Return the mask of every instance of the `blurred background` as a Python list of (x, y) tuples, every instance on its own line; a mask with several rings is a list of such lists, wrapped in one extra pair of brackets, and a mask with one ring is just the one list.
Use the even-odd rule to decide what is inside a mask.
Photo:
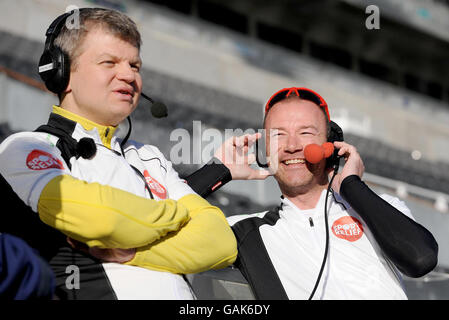
[[(34, 129), (46, 122), (52, 105), (58, 103), (57, 98), (46, 90), (37, 73), (37, 64), (44, 47), (46, 29), (53, 19), (72, 7), (107, 7), (127, 13), (138, 25), (143, 37), (142, 49), (144, 92), (168, 105), (170, 115), (164, 119), (153, 119), (144, 100), (133, 115), (133, 139), (157, 145), (168, 158), (172, 147), (180, 141), (169, 140), (173, 129), (183, 128), (191, 134), (191, 143), (203, 148), (208, 144), (200, 134), (194, 135), (193, 121), (201, 121), (201, 131), (212, 128), (222, 131), (226, 129), (256, 130), (261, 127), (263, 105), (272, 93), (284, 87), (305, 86), (317, 91), (328, 101), (332, 119), (343, 128), (346, 140), (358, 148), (366, 167), (365, 181), (378, 193), (389, 193), (404, 200), (417, 220), (433, 233), (439, 244), (439, 264), (433, 272), (420, 279), (405, 279), (404, 283), (409, 299), (449, 299), (449, 289), (449, 0), (443, 0), (309, 0), (185, 0), (181, 1), (161, 0), (85, 0), (0, 0), (0, 141), (14, 132)], [(271, 177), (266, 181), (232, 181), (207, 199), (222, 208), (226, 215), (257, 212), (275, 206), (279, 201), (280, 192), (275, 181)], [(242, 276), (232, 269), (189, 277), (200, 299), (253, 299)], [(365, 12), (369, 4), (379, 7), (378, 28), (367, 28), (366, 21), (373, 21), (372, 11)], [(183, 177), (191, 173), (202, 165), (182, 163), (175, 166)]]

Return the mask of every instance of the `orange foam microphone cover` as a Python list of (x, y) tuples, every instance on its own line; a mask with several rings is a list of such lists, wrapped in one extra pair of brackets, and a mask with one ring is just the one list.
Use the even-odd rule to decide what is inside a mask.
[(329, 142), (324, 142), (322, 146), (324, 150), (324, 157), (326, 158), (330, 157), (333, 153), (334, 151), (334, 147), (333, 143)]
[(306, 161), (310, 163), (315, 164), (319, 163), (323, 158), (324, 160), (324, 149), (323, 147), (316, 144), (308, 144), (304, 149), (304, 154)]

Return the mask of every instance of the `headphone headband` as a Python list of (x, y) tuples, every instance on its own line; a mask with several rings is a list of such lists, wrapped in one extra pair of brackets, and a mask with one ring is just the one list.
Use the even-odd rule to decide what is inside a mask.
[(68, 17), (85, 9), (84, 7), (79, 9), (75, 9), (60, 15), (53, 21), (47, 29), (45, 34), (46, 38), (44, 49), (39, 61), (38, 68), (38, 72), (45, 84), (48, 90), (57, 94), (59, 94), (65, 90), (68, 84), (70, 76), (70, 61), (68, 55), (64, 52), (58, 46), (54, 46), (54, 41), (60, 33)]
[(53, 43), (55, 39), (59, 34), (68, 16), (73, 14), (76, 10), (71, 10), (73, 11), (67, 12), (57, 17), (50, 25), (47, 29), (45, 34), (47, 38), (46, 37), (45, 49), (51, 49), (49, 48), (53, 46)]

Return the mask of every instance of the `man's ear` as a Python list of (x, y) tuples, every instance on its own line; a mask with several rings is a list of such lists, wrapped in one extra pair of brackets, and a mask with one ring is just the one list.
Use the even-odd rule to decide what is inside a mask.
[(61, 94), (64, 95), (71, 92), (72, 91), (71, 87), (72, 77), (70, 76), (67, 86), (63, 91)]
[(70, 93), (72, 91), (71, 87), (71, 83), (70, 80), (66, 88), (67, 89), (65, 89), (60, 93), (58, 93), (58, 96), (60, 105), (61, 105), (63, 101), (69, 92)]
[(70, 77), (66, 88), (60, 93), (58, 95), (60, 102), (62, 102), (68, 93), (72, 92), (71, 85), (71, 77)]

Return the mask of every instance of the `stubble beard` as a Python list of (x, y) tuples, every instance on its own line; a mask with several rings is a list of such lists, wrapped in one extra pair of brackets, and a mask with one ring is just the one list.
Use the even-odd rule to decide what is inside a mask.
[[(289, 197), (294, 197), (298, 195), (302, 195), (317, 189), (324, 189), (328, 184), (328, 179), (325, 168), (325, 164), (321, 164), (315, 165), (307, 164), (304, 169), (295, 173), (296, 172), (287, 173), (281, 170), (280, 169), (274, 177), (277, 181), (283, 195)], [(292, 180), (292, 175), (295, 177)]]

